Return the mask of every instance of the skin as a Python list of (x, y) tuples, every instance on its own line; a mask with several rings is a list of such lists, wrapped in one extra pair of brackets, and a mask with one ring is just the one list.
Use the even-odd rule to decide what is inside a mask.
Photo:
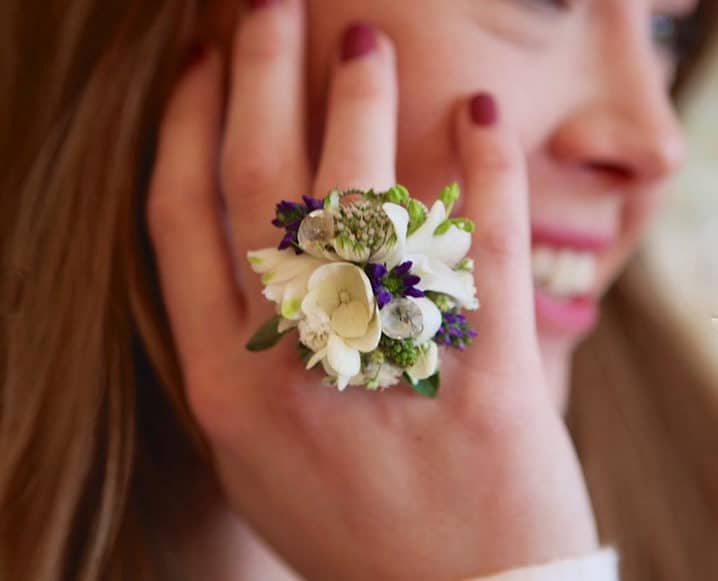
[[(193, 562), (198, 574), (224, 580), (246, 577), (246, 567), (232, 557), (247, 546), (242, 523), (246, 523), (307, 579), (454, 580), (590, 552), (598, 546), (593, 516), (578, 462), (561, 418), (571, 351), (582, 337), (552, 328), (534, 317), (530, 262), (530, 224), (561, 224), (615, 236), (615, 242), (601, 258), (596, 295), (602, 294), (624, 265), (658, 203), (662, 187), (682, 162), (685, 146), (667, 95), (672, 63), (650, 37), (651, 14), (691, 9), (685, 1), (657, 4), (644, 0), (583, 0), (562, 9), (534, 0), (380, 2), (376, 0), (338, 2), (283, 0), (243, 16), (227, 51), (212, 48), (185, 72), (165, 113), (147, 212), (165, 300), (185, 377), (188, 401), (213, 450), (226, 501), (183, 541), (202, 555)], [(465, 194), (460, 212), (477, 222), (473, 256), (481, 307), (472, 320), (483, 333), (466, 356), (444, 355), (442, 392), (438, 400), (426, 400), (403, 388), (373, 394), (354, 389), (341, 393), (325, 388), (300, 368), (290, 344), (256, 356), (241, 348), (272, 308), (259, 300), (261, 285), (243, 258), (248, 250), (275, 245), (276, 231), (267, 225), (276, 201), (310, 191), (319, 196), (332, 187), (387, 187), (397, 181), (428, 202), (451, 180), (458, 180)], [(359, 59), (340, 64), (337, 50), (345, 27), (359, 18), (378, 27), (378, 49)], [(468, 100), (479, 91), (491, 91), (500, 107), (500, 121), (489, 128), (471, 122)], [(221, 191), (227, 214), (215, 203)], [(231, 79), (223, 96), (223, 74)]]

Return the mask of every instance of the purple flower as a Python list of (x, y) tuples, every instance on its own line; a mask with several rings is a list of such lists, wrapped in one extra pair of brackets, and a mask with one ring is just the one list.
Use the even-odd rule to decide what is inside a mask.
[(380, 309), (390, 302), (393, 298), (410, 297), (419, 298), (425, 296), (423, 292), (414, 286), (420, 282), (420, 277), (409, 273), (414, 263), (407, 261), (395, 267), (390, 272), (384, 264), (371, 263), (367, 265), (365, 270), (369, 278)]
[(276, 205), (276, 218), (271, 222), (274, 226), (285, 229), (285, 234), (280, 243), (278, 249), (282, 250), (293, 247), (296, 254), (302, 254), (303, 252), (298, 244), (297, 236), (300, 225), (305, 216), (314, 211), (323, 208), (323, 201), (315, 199), (309, 196), (303, 196), (304, 204), (287, 201), (282, 201)]
[(456, 348), (463, 351), (467, 345), (471, 343), (473, 338), (477, 336), (477, 331), (469, 327), (468, 322), (465, 316), (454, 311), (450, 311), (442, 313), (442, 324), (434, 338), (437, 343)]

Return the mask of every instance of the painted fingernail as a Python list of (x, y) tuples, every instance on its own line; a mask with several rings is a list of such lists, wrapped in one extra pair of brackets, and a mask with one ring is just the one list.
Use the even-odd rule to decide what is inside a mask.
[(249, 0), (249, 5), (252, 10), (256, 10), (271, 6), (271, 5), (276, 4), (279, 0)]
[(344, 62), (358, 58), (371, 52), (377, 48), (377, 37), (376, 30), (371, 25), (362, 22), (358, 22), (349, 26), (345, 31), (342, 43), (341, 57)]
[(193, 67), (200, 63), (203, 60), (207, 53), (206, 45), (199, 41), (197, 41), (192, 45), (187, 54), (185, 62), (185, 68), (188, 69)]
[(471, 100), (470, 105), (470, 110), (472, 121), (477, 125), (485, 127), (489, 127), (495, 125), (499, 119), (499, 113), (497, 104), (495, 98), (489, 93), (484, 92), (476, 94)]

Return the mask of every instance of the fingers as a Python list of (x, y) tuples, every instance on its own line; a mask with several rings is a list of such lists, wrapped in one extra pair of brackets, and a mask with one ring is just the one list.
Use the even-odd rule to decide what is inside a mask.
[(241, 17), (234, 44), (231, 87), (225, 140), (221, 163), (222, 183), (240, 272), (247, 277), (256, 277), (247, 267), (246, 251), (277, 245), (279, 231), (271, 227), (275, 204), (283, 199), (298, 200), (301, 195), (308, 193), (309, 182), (306, 158), (304, 68), (304, 18), (301, 0), (283, 0), (266, 3)]
[(330, 90), (326, 130), (322, 156), (315, 186), (315, 195), (322, 196), (334, 188), (347, 189), (352, 188), (385, 190), (395, 184), (395, 170), (398, 92), (395, 68), (395, 55), (389, 39), (368, 24), (358, 22), (346, 29)]
[(183, 75), (171, 99), (162, 122), (156, 161), (146, 209), (149, 234), (155, 250), (163, 295), (184, 370), (192, 370), (196, 361), (207, 360), (223, 351), (223, 347), (236, 335), (240, 319), (240, 305), (219, 217), (219, 197), (216, 186), (216, 169), (220, 138), (222, 69), (219, 54), (210, 50)]
[(530, 257), (530, 229), (527, 179), (524, 154), (518, 141), (502, 119), (495, 100), (486, 93), (475, 96), (457, 109), (457, 141), (464, 172), (464, 210), (476, 225), (472, 253), (476, 265), (475, 278), (481, 307), (476, 314), (476, 322), (482, 336), (481, 343), (496, 346), (497, 352), (512, 354), (520, 345), (528, 346), (527, 340), (534, 341), (535, 329)]

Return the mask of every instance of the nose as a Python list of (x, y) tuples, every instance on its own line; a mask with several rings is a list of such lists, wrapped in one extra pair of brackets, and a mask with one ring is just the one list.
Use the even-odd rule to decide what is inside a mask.
[(594, 173), (618, 179), (638, 187), (663, 181), (675, 174), (683, 164), (687, 155), (685, 138), (667, 89), (664, 76), (658, 63), (654, 47), (637, 46), (635, 41), (623, 42), (623, 56), (614, 59), (605, 54), (591, 71), (584, 72), (592, 80), (587, 85), (586, 92), (563, 121), (553, 136), (552, 147), (555, 155), (562, 160), (571, 162)]

